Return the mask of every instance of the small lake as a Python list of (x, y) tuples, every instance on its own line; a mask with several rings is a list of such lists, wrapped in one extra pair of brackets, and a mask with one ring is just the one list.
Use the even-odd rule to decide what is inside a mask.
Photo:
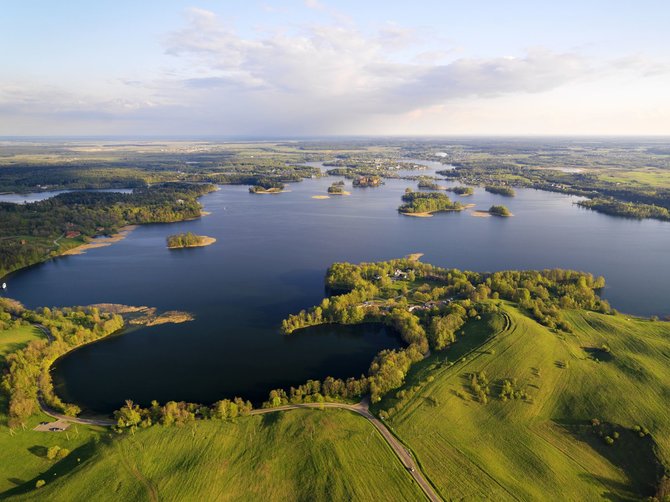
[(7, 202), (19, 204), (23, 204), (36, 202), (48, 199), (64, 193), (77, 192), (100, 192), (123, 193), (132, 193), (133, 189), (92, 189), (88, 190), (63, 190), (49, 191), (35, 192), (23, 194), (0, 194), (0, 202)]
[[(62, 306), (105, 302), (154, 306), (161, 310), (186, 310), (197, 318), (189, 323), (142, 328), (81, 348), (60, 360), (53, 371), (58, 394), (92, 411), (109, 412), (129, 398), (146, 405), (151, 399), (209, 402), (236, 395), (260, 401), (274, 388), (300, 384), (309, 378), (359, 376), (382, 347), (398, 347), (398, 339), (380, 327), (346, 327), (328, 326), (288, 336), (279, 335), (280, 321), (289, 314), (318, 303), (324, 295), (324, 277), (327, 267), (335, 261), (379, 261), (423, 251), (423, 261), (442, 266), (481, 271), (561, 267), (587, 271), (606, 277), (608, 285), (603, 294), (621, 311), (642, 315), (670, 315), (669, 224), (652, 220), (636, 221), (602, 215), (573, 205), (577, 198), (554, 193), (520, 189), (516, 198), (506, 198), (477, 188), (473, 197), (454, 197), (484, 210), (494, 204), (506, 204), (516, 216), (509, 218), (475, 218), (469, 212), (440, 214), (430, 218), (410, 218), (396, 213), (405, 187), (416, 187), (416, 182), (388, 179), (383, 187), (355, 189), (347, 179), (346, 187), (353, 195), (317, 200), (337, 178), (326, 177), (289, 185), (290, 192), (274, 195), (254, 195), (244, 186), (227, 186), (200, 199), (211, 215), (192, 222), (141, 226), (122, 241), (108, 247), (89, 250), (86, 254), (59, 258), (8, 276), (8, 295), (30, 306)], [(170, 251), (165, 248), (166, 235), (186, 231), (215, 237), (217, 242), (209, 247)]]

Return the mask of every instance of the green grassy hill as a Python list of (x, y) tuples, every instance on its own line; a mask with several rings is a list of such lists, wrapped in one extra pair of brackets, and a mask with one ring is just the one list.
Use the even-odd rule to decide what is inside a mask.
[(243, 500), (281, 501), (302, 500), (422, 500), (422, 494), (376, 430), (363, 418), (343, 410), (295, 410), (240, 418), (235, 423), (205, 421), (182, 427), (167, 427), (157, 426), (98, 445), (93, 453), (75, 470), (68, 475), (49, 477), (49, 472), (43, 477), (47, 482), (46, 486), (14, 499), (62, 501), (83, 500)]
[[(425, 471), (445, 499), (542, 500), (559, 498), (563, 500), (634, 499), (654, 494), (660, 467), (655, 456), (670, 466), (670, 324), (572, 310), (564, 313), (575, 327), (575, 334), (556, 334), (508, 306), (504, 310), (509, 320), (504, 329), (466, 359), (453, 365), (437, 364), (441, 356), (437, 354), (410, 374), (407, 387), (419, 384), (419, 391), (403, 404), (388, 422), (415, 452)], [(490, 392), (484, 405), (473, 391), (472, 374), (481, 372)], [(526, 393), (528, 397), (502, 400), (499, 395), (507, 379), (517, 393)], [(652, 435), (642, 438), (630, 429), (638, 424), (648, 428)], [(602, 430), (604, 435), (612, 435), (616, 429), (620, 437), (610, 446), (597, 433)], [(612, 424), (594, 428), (590, 425), (593, 418)], [(468, 332), (463, 340), (474, 335)]]

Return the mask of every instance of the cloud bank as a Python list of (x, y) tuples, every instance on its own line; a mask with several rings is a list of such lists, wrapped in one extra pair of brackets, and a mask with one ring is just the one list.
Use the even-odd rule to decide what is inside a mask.
[[(462, 111), (464, 102), (477, 103), (478, 109), (488, 100), (550, 92), (568, 86), (591, 82), (622, 71), (650, 77), (667, 74), (668, 68), (640, 55), (627, 55), (608, 62), (595, 62), (575, 52), (556, 52), (540, 47), (529, 49), (524, 55), (487, 58), (450, 58), (450, 46), (438, 51), (429, 50), (420, 34), (398, 25), (388, 25), (370, 34), (359, 29), (337, 12), (327, 12), (328, 23), (266, 31), (256, 35), (241, 36), (233, 26), (210, 11), (193, 8), (186, 13), (184, 27), (164, 37), (165, 70), (159, 74), (130, 79), (119, 76), (112, 93), (102, 96), (95, 90), (74, 92), (57, 85), (47, 87), (28, 82), (0, 83), (0, 115), (30, 124), (40, 120), (49, 125), (63, 119), (75, 127), (95, 123), (101, 132), (144, 132), (148, 134), (231, 134), (296, 135), (348, 134), (402, 132), (403, 123), (414, 123), (417, 117), (438, 113), (448, 123), (451, 103)], [(323, 12), (322, 4), (310, 0), (307, 7)], [(0, 133), (11, 133), (6, 126)], [(444, 130), (453, 131), (454, 123)]]

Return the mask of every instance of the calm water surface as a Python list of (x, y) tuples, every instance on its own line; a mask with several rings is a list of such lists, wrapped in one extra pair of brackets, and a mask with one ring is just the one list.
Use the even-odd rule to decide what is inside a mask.
[[(516, 216), (512, 218), (474, 218), (469, 212), (436, 215), (432, 218), (409, 218), (395, 212), (404, 189), (416, 183), (390, 179), (382, 188), (354, 189), (347, 183), (351, 196), (317, 200), (310, 196), (324, 193), (335, 178), (323, 178), (290, 185), (290, 192), (276, 195), (252, 195), (244, 186), (227, 186), (201, 199), (210, 215), (193, 222), (142, 226), (113, 246), (91, 250), (84, 255), (63, 257), (9, 276), (7, 294), (31, 306), (61, 306), (105, 302), (155, 306), (162, 310), (187, 310), (196, 316), (195, 322), (138, 329), (79, 349), (59, 361), (53, 373), (59, 394), (91, 411), (111, 411), (129, 397), (146, 405), (151, 399), (208, 402), (236, 395), (262, 401), (270, 389), (303, 383), (308, 378), (357, 375), (366, 370), (374, 354), (382, 348), (398, 346), (399, 340), (382, 328), (329, 326), (287, 337), (278, 334), (279, 321), (289, 314), (318, 303), (324, 295), (323, 277), (332, 261), (378, 261), (423, 251), (426, 263), (479, 271), (559, 267), (589, 271), (607, 278), (605, 295), (618, 310), (641, 315), (670, 314), (670, 266), (670, 224), (656, 221), (634, 221), (606, 216), (577, 207), (573, 197), (532, 190), (517, 190), (517, 198), (504, 198), (477, 188), (474, 196), (461, 199), (484, 210), (494, 203), (507, 205)], [(165, 236), (185, 230), (218, 238), (210, 247), (171, 251), (165, 248)]]

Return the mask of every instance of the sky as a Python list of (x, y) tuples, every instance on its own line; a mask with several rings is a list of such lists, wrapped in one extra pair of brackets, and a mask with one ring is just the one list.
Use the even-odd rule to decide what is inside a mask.
[(670, 3), (666, 0), (458, 1), (244, 0), (99, 0), (3, 0), (0, 4), (0, 135), (266, 136), (277, 137), (345, 135), (670, 135)]

